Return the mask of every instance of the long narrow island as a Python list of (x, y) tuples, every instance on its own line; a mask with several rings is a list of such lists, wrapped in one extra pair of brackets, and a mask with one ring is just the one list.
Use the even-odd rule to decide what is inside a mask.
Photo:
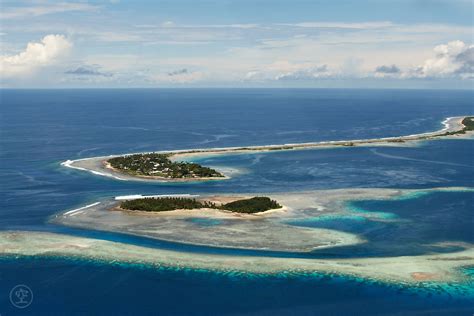
[(474, 131), (474, 116), (464, 116), (462, 117), (451, 117), (443, 121), (444, 128), (437, 131), (405, 136), (352, 140), (328, 141), (304, 143), (257, 146), (197, 149), (169, 151), (146, 153), (140, 153), (103, 157), (96, 157), (74, 160), (66, 160), (62, 165), (71, 168), (90, 172), (98, 175), (110, 177), (121, 180), (177, 182), (192, 181), (221, 180), (230, 178), (223, 171), (204, 166), (194, 162), (184, 162), (179, 159), (209, 155), (217, 155), (235, 153), (245, 153), (249, 154), (261, 152), (276, 151), (302, 150), (306, 149), (362, 146), (403, 146), (410, 142), (415, 142), (454, 137), (462, 137), (471, 136)]

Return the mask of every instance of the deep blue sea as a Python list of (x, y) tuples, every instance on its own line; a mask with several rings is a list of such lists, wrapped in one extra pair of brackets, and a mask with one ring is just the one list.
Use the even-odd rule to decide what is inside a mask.
[[(52, 231), (186, 251), (238, 254), (242, 251), (166, 243), (123, 235), (73, 229), (50, 224), (47, 219), (53, 214), (117, 195), (228, 192), (285, 192), (345, 188), (392, 188), (423, 189), (441, 187), (474, 187), (474, 140), (441, 140), (426, 142), (417, 147), (363, 147), (231, 155), (201, 159), (202, 164), (237, 168), (246, 171), (227, 181), (171, 184), (119, 181), (59, 166), (63, 160), (142, 151), (256, 145), (395, 136), (431, 131), (442, 128), (441, 121), (447, 117), (474, 114), (474, 91), (299, 89), (135, 89), (131, 90), (0, 90), (0, 230), (29, 230)], [(157, 270), (149, 267), (121, 265), (63, 258), (0, 258), (0, 315), (74, 314), (95, 315), (177, 314), (332, 315), (473, 315), (474, 295), (463, 295), (441, 286), (433, 291), (327, 275), (297, 276), (286, 275), (264, 276), (195, 271)], [(355, 212), (384, 212), (409, 221), (400, 223), (337, 219), (330, 221), (300, 221), (291, 224), (309, 227), (325, 227), (361, 234), (368, 240), (368, 244), (311, 254), (315, 256), (374, 256), (420, 254), (436, 251), (430, 244), (443, 241), (474, 242), (474, 192), (436, 192), (409, 199), (354, 201), (347, 206)], [(10, 304), (8, 293), (17, 284), (27, 284), (34, 293), (34, 302), (26, 309), (17, 309)], [(291, 255), (258, 252), (252, 255)]]

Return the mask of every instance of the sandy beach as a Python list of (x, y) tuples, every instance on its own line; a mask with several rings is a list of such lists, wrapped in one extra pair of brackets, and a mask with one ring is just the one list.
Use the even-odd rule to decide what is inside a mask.
[[(125, 212), (131, 215), (137, 215), (157, 217), (184, 217), (182, 218), (198, 216), (211, 218), (230, 219), (238, 219), (238, 218), (250, 220), (255, 219), (259, 219), (267, 217), (271, 214), (277, 214), (286, 212), (288, 209), (285, 205), (277, 209), (271, 209), (266, 211), (255, 213), (242, 213), (219, 209), (210, 208), (192, 209), (178, 209), (170, 211), (157, 212), (153, 212), (123, 209), (118, 205), (109, 209), (112, 210)], [(220, 205), (243, 199), (248, 199), (254, 197), (251, 195), (246, 196), (242, 195), (224, 196), (209, 195), (203, 196), (197, 195), (187, 196), (183, 194), (181, 195), (172, 195), (169, 197), (187, 197), (196, 199), (197, 201), (206, 202), (211, 202)], [(125, 198), (120, 196), (115, 198), (115, 200), (128, 200), (135, 199), (135, 197), (131, 198)], [(140, 198), (146, 198), (159, 197), (161, 196), (146, 196), (140, 195)], [(161, 197), (167, 197), (165, 194)]]
[[(293, 193), (263, 194), (281, 204), (284, 208), (253, 214), (244, 214), (213, 209), (180, 210), (160, 212), (124, 211), (116, 209), (120, 201), (127, 197), (119, 197), (104, 200), (82, 207), (60, 213), (51, 218), (51, 222), (63, 225), (88, 229), (117, 232), (182, 243), (225, 248), (235, 248), (293, 252), (308, 252), (313, 250), (360, 244), (366, 240), (355, 234), (330, 229), (301, 227), (287, 224), (293, 220), (315, 220), (319, 218), (356, 216), (360, 218), (379, 221), (398, 221), (387, 213), (375, 212), (354, 212), (346, 207), (348, 201), (371, 199), (401, 199), (420, 194), (438, 191), (466, 191), (470, 188), (438, 188), (422, 190), (377, 189), (353, 189), (323, 190)], [(249, 194), (220, 196), (214, 195), (193, 196), (194, 198), (221, 202), (249, 197)], [(146, 197), (139, 195), (134, 198)]]
[[(179, 210), (160, 212), (149, 212), (122, 210), (118, 208), (119, 204), (116, 199), (104, 200), (96, 204), (57, 214), (51, 221), (63, 225), (82, 228), (117, 232), (188, 244), (218, 247), (276, 251), (299, 252), (307, 252), (312, 250), (352, 245), (364, 242), (364, 240), (356, 235), (340, 231), (325, 229), (314, 229), (294, 226), (283, 223), (280, 219), (290, 216), (295, 211), (292, 200), (300, 198), (293, 197), (273, 196), (271, 198), (278, 198), (278, 202), (282, 204), (284, 208), (253, 214), (245, 214), (214, 209)], [(213, 195), (196, 197), (200, 199), (222, 202), (245, 198), (248, 195), (218, 196)]]
[[(244, 153), (249, 154), (263, 152), (296, 150), (333, 148), (337, 147), (372, 146), (405, 146), (416, 145), (416, 143), (422, 141), (446, 138), (462, 138), (471, 137), (473, 133), (469, 132), (464, 135), (443, 135), (447, 132), (456, 132), (462, 130), (464, 126), (461, 121), (466, 117), (452, 117), (445, 119), (442, 123), (444, 127), (437, 131), (411, 135), (395, 137), (390, 137), (371, 139), (364, 139), (300, 143), (257, 146), (235, 147), (200, 149), (189, 149), (169, 151), (157, 151), (154, 153), (171, 154), (170, 160), (174, 161), (189, 160), (204, 156), (213, 156), (227, 154), (240, 154)], [(227, 168), (223, 169), (215, 168), (225, 176), (221, 178), (167, 178), (151, 176), (135, 176), (124, 173), (111, 167), (107, 164), (107, 160), (114, 157), (123, 156), (123, 155), (111, 155), (105, 156), (88, 158), (73, 160), (68, 160), (61, 163), (62, 166), (120, 180), (150, 181), (169, 182), (196, 182), (222, 180), (228, 179), (241, 171)], [(135, 153), (129, 153), (125, 155), (137, 154)]]

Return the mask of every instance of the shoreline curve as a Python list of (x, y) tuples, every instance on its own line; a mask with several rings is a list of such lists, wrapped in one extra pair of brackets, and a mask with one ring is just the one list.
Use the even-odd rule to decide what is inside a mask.
[[(250, 154), (260, 152), (286, 151), (293, 150), (304, 150), (308, 149), (365, 146), (407, 146), (406, 142), (416, 142), (441, 138), (446, 138), (461, 137), (458, 135), (445, 135), (445, 133), (460, 132), (465, 127), (462, 123), (462, 120), (469, 116), (465, 116), (449, 117), (442, 121), (443, 128), (436, 131), (402, 136), (367, 139), (342, 140), (298, 143), (229, 147), (198, 149), (188, 149), (161, 151), (154, 151), (154, 153), (167, 154), (171, 154), (170, 160), (177, 161), (181, 158), (186, 158), (212, 155), (213, 156), (225, 154), (242, 153)], [(139, 153), (132, 153), (84, 158), (73, 160), (67, 160), (59, 164), (65, 167), (88, 172), (97, 175), (125, 181), (181, 182), (193, 183), (197, 182), (223, 180), (231, 178), (233, 174), (238, 173), (238, 171), (228, 169), (224, 171), (216, 169), (224, 174), (225, 178), (218, 179), (210, 178), (182, 179), (171, 179), (133, 176), (119, 171), (108, 168), (104, 165), (104, 161), (111, 158), (136, 154), (144, 154), (152, 152), (143, 152)], [(467, 132), (470, 137), (474, 132)]]

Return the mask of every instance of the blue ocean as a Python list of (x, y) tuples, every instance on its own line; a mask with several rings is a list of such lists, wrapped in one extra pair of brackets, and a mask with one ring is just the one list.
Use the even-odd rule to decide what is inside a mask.
[[(53, 214), (117, 195), (192, 193), (291, 192), (325, 189), (374, 188), (423, 189), (453, 187), (474, 188), (474, 139), (435, 140), (408, 147), (355, 147), (232, 155), (199, 158), (199, 162), (206, 165), (232, 167), (246, 171), (228, 180), (197, 183), (160, 183), (120, 181), (62, 167), (59, 163), (71, 159), (146, 151), (259, 145), (371, 138), (416, 134), (441, 129), (443, 120), (448, 117), (474, 114), (474, 91), (308, 89), (77, 89), (73, 90), (0, 90), (0, 230), (25, 230), (54, 232), (183, 251), (232, 255), (242, 254), (266, 256), (348, 257), (418, 255), (437, 251), (431, 244), (446, 241), (474, 243), (474, 191), (438, 191), (397, 200), (369, 200), (353, 201), (346, 206), (354, 212), (381, 212), (409, 220), (399, 223), (337, 219), (325, 221), (293, 221), (291, 225), (328, 228), (360, 234), (369, 242), (361, 245), (323, 250), (308, 254), (279, 253), (187, 245), (119, 234), (70, 228), (48, 223)], [(425, 288), (324, 274), (304, 275), (256, 275), (182, 269), (160, 269), (144, 266), (92, 261), (78, 258), (0, 257), (0, 315), (7, 315), (133, 315), (142, 314), (165, 315), (241, 315), (472, 315), (474, 311), (474, 270), (470, 266), (463, 272), (471, 276), (472, 283), (455, 289), (443, 284)], [(28, 308), (18, 309), (10, 303), (9, 292), (17, 284), (27, 285), (34, 294), (34, 301)]]

